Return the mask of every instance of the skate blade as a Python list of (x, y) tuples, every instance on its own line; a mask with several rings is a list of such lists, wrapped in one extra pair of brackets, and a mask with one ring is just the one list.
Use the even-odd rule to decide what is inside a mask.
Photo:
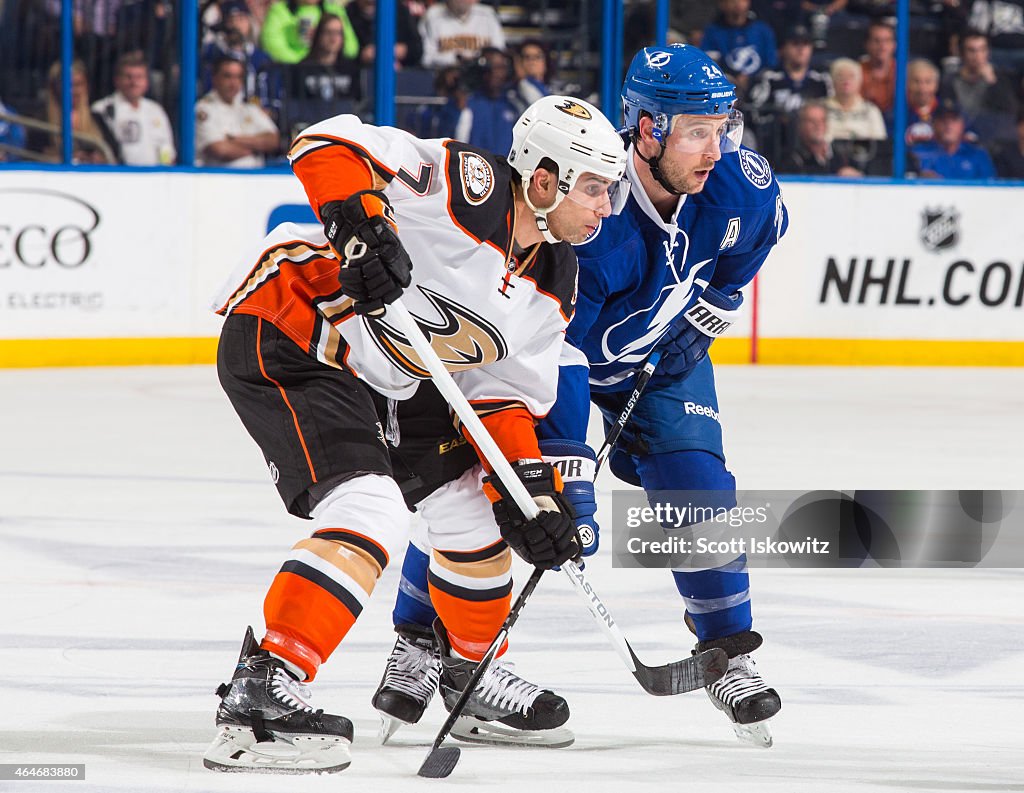
[(773, 736), (769, 725), (767, 721), (763, 721), (755, 723), (743, 725), (734, 723), (732, 726), (736, 736), (741, 742), (764, 748), (771, 748), (773, 745)]
[(388, 741), (400, 728), (408, 723), (392, 716), (382, 711), (378, 711), (381, 718), (381, 726), (378, 735), (381, 745), (385, 745)]
[(338, 773), (351, 764), (350, 741), (340, 736), (300, 735), (277, 734), (279, 740), (268, 742), (257, 742), (252, 730), (246, 727), (224, 725), (203, 757), (203, 764), (208, 769), (223, 772), (294, 774), (307, 774)]
[(563, 748), (574, 744), (575, 737), (570, 729), (562, 727), (546, 730), (529, 731), (516, 729), (497, 722), (486, 722), (470, 717), (459, 717), (450, 732), (453, 737), (466, 742), (491, 745), (548, 748)]

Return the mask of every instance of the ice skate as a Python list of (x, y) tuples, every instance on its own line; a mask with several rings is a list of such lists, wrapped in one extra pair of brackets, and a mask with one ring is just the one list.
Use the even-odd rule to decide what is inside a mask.
[[(467, 703), (462, 715), (452, 728), (451, 735), (463, 741), (499, 745), (512, 745), (560, 748), (572, 745), (576, 736), (563, 726), (569, 717), (569, 706), (563, 698), (548, 690), (543, 689), (514, 674), (511, 665), (497, 660), (491, 663)], [(475, 662), (453, 656), (446, 632), (440, 620), (435, 620), (434, 630), (440, 653), (441, 665), (440, 688), (445, 706), (450, 712), (475, 669)]]
[(410, 624), (396, 626), (397, 639), (386, 665), (384, 674), (372, 700), (373, 705), (381, 715), (382, 721), (380, 740), (384, 745), (403, 724), (414, 724), (419, 721), (437, 689), (441, 671), (441, 666), (432, 629)]
[(351, 762), (349, 748), (354, 734), (350, 719), (313, 709), (308, 702), (308, 690), (286, 668), (283, 662), (259, 648), (250, 626), (246, 632), (237, 667), (230, 683), (222, 684), (216, 692), (222, 699), (215, 718), (220, 731), (203, 757), (204, 766), (213, 770), (229, 772), (290, 773), (334, 773), (347, 768)]
[(781, 710), (781, 699), (775, 690), (767, 686), (756, 669), (755, 663), (749, 654), (763, 643), (762, 637), (752, 630), (726, 637), (697, 643), (696, 651), (718, 647), (726, 651), (730, 658), (726, 675), (705, 688), (712, 702), (727, 715), (732, 723), (735, 734), (741, 741), (766, 748), (772, 747), (773, 740), (768, 720)]

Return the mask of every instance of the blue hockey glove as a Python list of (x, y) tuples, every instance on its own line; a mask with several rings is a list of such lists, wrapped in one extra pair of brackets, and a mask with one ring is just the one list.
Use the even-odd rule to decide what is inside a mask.
[(743, 298), (740, 291), (728, 296), (709, 286), (698, 299), (675, 323), (655, 348), (663, 354), (658, 366), (657, 375), (680, 375), (688, 372), (704, 359), (712, 342), (728, 331), (736, 320)]
[(544, 460), (558, 470), (563, 482), (563, 495), (573, 506), (576, 517), (576, 525), (582, 544), (582, 556), (591, 556), (597, 551), (599, 542), (599, 527), (595, 517), (597, 507), (595, 498), (594, 481), (596, 470), (596, 455), (588, 445), (576, 441), (559, 439), (540, 440), (540, 449)]

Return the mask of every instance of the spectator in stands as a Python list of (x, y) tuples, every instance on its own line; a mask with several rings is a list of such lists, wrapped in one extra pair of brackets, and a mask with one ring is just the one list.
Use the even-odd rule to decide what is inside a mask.
[(996, 172), (999, 177), (1009, 179), (1024, 179), (1024, 110), (1018, 114), (1016, 125), (1016, 140), (1011, 143), (1004, 144), (997, 152), (994, 161)]
[(791, 28), (785, 33), (780, 51), (781, 68), (762, 70), (749, 92), (748, 101), (751, 117), (760, 145), (759, 151), (773, 161), (784, 151), (792, 146), (794, 138), (793, 129), (796, 112), (806, 100), (827, 98), (833, 92), (829, 75), (808, 68), (814, 51), (810, 34), (806, 26), (798, 25)]
[[(423, 47), (417, 24), (405, 3), (396, 0), (396, 22), (394, 56), (396, 70), (403, 68), (414, 68), (420, 65), (423, 53)], [(360, 45), (359, 61), (364, 65), (371, 68), (376, 61), (376, 20), (377, 0), (351, 0), (345, 8)]]
[(504, 51), (506, 44), (506, 38), (499, 19), (493, 7), (478, 4), (477, 0), (445, 0), (429, 7), (421, 19), (420, 30), (423, 42), (423, 66), (430, 68), (452, 65), (474, 60), (480, 55), (485, 46)]
[(116, 31), (117, 15), (123, 0), (43, 0), (48, 13), (60, 20), (62, 2), (71, 2), (75, 55), (82, 61), (89, 79), (88, 89), (92, 95), (103, 95), (111, 91), (113, 80), (113, 65), (116, 58)]
[(278, 151), (280, 136), (274, 123), (258, 105), (242, 101), (242, 91), (245, 72), (244, 64), (230, 58), (223, 58), (213, 66), (213, 89), (196, 103), (196, 125), (195, 130), (196, 164), (240, 168), (255, 168), (264, 166), (266, 154)]
[(16, 115), (15, 110), (5, 105), (0, 98), (0, 163), (17, 161), (21, 159), (21, 154), (19, 150), (25, 149), (26, 137), (24, 127), (8, 119), (7, 115)]
[(176, 70), (178, 56), (175, 24), (176, 20), (169, 0), (124, 0), (116, 15), (116, 50), (121, 55), (133, 52), (141, 53), (148, 68), (150, 85), (149, 96), (160, 103), (171, 102), (168, 81)]
[(480, 88), (470, 95), (457, 124), (455, 138), (503, 156), (510, 150), (512, 141), (512, 129), (519, 116), (519, 111), (509, 97), (513, 73), (511, 58), (503, 51), (493, 48), (485, 48), (480, 55), (482, 71)]
[(914, 145), (911, 150), (920, 163), (920, 175), (925, 178), (968, 179), (987, 179), (995, 177), (995, 169), (989, 154), (982, 148), (964, 141), (965, 119), (954, 99), (946, 98), (940, 103), (933, 116), (934, 139)]
[(797, 134), (795, 143), (788, 153), (776, 163), (776, 170), (781, 173), (812, 175), (836, 175), (846, 177), (860, 177), (862, 173), (841, 156), (835, 153), (827, 137), (827, 111), (821, 100), (809, 100), (802, 105), (797, 113)]
[(279, 73), (273, 70), (273, 59), (256, 44), (253, 20), (243, 0), (230, 0), (220, 6), (221, 21), (218, 25), (213, 39), (203, 47), (200, 59), (203, 92), (207, 92), (212, 89), (212, 77), (213, 65), (224, 58), (230, 58), (244, 65), (245, 71), (243, 98), (248, 101), (257, 100), (265, 109), (274, 106), (281, 93), (281, 78)]
[(976, 31), (968, 31), (960, 38), (961, 66), (957, 72), (947, 76), (942, 85), (940, 95), (954, 98), (963, 112), (968, 128), (975, 133), (982, 144), (987, 145), (1016, 140), (1014, 124), (1019, 104), (1012, 80), (996, 70), (990, 60), (988, 40), (985, 35)]
[(878, 106), (884, 115), (890, 113), (894, 106), (896, 75), (895, 57), (896, 47), (895, 31), (892, 25), (883, 20), (873, 20), (868, 27), (865, 42), (865, 55), (861, 58), (862, 82), (861, 92), (864, 98)]
[[(72, 162), (76, 164), (117, 164), (117, 143), (102, 121), (91, 109), (87, 71), (82, 61), (74, 60), (71, 68), (72, 98), (71, 125), (74, 135), (72, 143)], [(61, 115), (61, 95), (62, 67), (59, 61), (54, 63), (48, 71), (47, 94), (47, 121), (55, 128), (50, 137), (51, 143), (44, 153), (58, 161), (62, 154)]]
[[(752, 9), (757, 16), (771, 26), (777, 41), (782, 41), (789, 30), (794, 26), (800, 24), (804, 16), (801, 6), (803, 0), (752, 0)], [(683, 3), (687, 5), (709, 7), (713, 8), (710, 3)]]
[(836, 17), (844, 13), (849, 0), (802, 0), (801, 9), (804, 15), (803, 20), (810, 28), (814, 41), (814, 46), (818, 49), (826, 49), (828, 32)]
[(526, 39), (513, 51), (513, 59), (516, 82), (513, 101), (522, 113), (537, 100), (552, 93), (548, 84), (548, 77), (550, 66), (549, 54), (546, 47), (537, 39)]
[(907, 69), (908, 121), (906, 132), (906, 140), (909, 145), (931, 140), (934, 134), (932, 126), (932, 118), (938, 103), (938, 97), (940, 73), (937, 67), (926, 59), (915, 59), (908, 62)]
[[(360, 99), (359, 60), (343, 57), (344, 24), (340, 18), (332, 14), (324, 14), (315, 31), (310, 52), (303, 61), (293, 67), (292, 96), (327, 101), (343, 98), (355, 99)], [(321, 119), (309, 119), (310, 123)]]
[(91, 108), (101, 119), (118, 143), (120, 158), (124, 164), (143, 166), (175, 164), (176, 156), (173, 132), (167, 114), (159, 104), (145, 96), (149, 87), (148, 65), (140, 52), (124, 54), (119, 58), (115, 68), (115, 92), (95, 102)]
[(1018, 75), (1024, 72), (1024, 0), (974, 0), (970, 4), (967, 20), (967, 28), (987, 34), (993, 63)]
[(718, 0), (719, 15), (704, 31), (701, 47), (726, 71), (742, 93), (746, 93), (752, 77), (763, 68), (774, 68), (777, 62), (776, 39), (771, 27), (755, 17), (750, 10), (751, 0)]
[(463, 78), (463, 68), (459, 66), (442, 67), (436, 74), (434, 88), (436, 97), (443, 100), (443, 104), (425, 103), (416, 107), (411, 113), (408, 123), (408, 130), (421, 139), (442, 138), (455, 138), (457, 122), (466, 106), (469, 93)]
[(837, 139), (852, 140), (885, 140), (888, 136), (881, 112), (876, 105), (864, 99), (861, 93), (862, 72), (859, 63), (847, 58), (838, 58), (831, 64), (830, 73), (834, 89), (834, 96), (827, 98), (824, 103), (828, 112), (828, 135), (830, 142)]
[(261, 45), (275, 62), (290, 64), (298, 63), (307, 56), (311, 47), (313, 35), (323, 13), (330, 13), (341, 18), (345, 28), (343, 51), (344, 58), (357, 59), (359, 52), (359, 41), (349, 21), (343, 5), (327, 0), (277, 0), (269, 6), (261, 34)]

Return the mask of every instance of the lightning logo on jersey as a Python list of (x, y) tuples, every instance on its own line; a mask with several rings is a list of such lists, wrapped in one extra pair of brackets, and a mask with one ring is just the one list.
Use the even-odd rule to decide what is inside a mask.
[[(689, 239), (685, 233), (680, 233), (662, 241), (665, 252), (665, 265), (674, 282), (664, 285), (653, 304), (634, 312), (608, 327), (602, 337), (602, 351), (606, 362), (620, 361), (631, 363), (642, 361), (651, 348), (670, 327), (673, 321), (686, 307), (693, 297), (695, 285), (704, 290), (709, 280), (696, 277), (712, 259), (705, 259), (686, 269), (686, 261), (689, 248)], [(676, 268), (675, 253), (681, 236), (685, 243), (678, 265), (684, 272), (682, 279)]]

